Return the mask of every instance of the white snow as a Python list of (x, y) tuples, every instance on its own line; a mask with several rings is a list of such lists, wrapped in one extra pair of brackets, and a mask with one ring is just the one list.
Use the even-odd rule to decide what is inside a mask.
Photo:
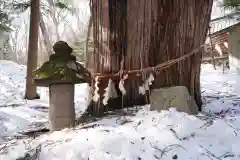
[[(7, 61), (2, 61), (1, 59), (0, 64), (0, 126), (1, 124), (0, 131), (0, 143), (4, 139), (13, 135), (22, 130), (29, 129), (33, 127), (39, 126), (46, 125), (48, 118), (48, 88), (38, 88), (38, 92), (42, 98), (40, 100), (28, 101), (24, 100), (25, 88), (25, 83), (26, 67), (22, 65), (19, 65), (13, 62)], [(86, 94), (89, 88), (87, 84), (83, 84), (81, 85), (76, 85), (75, 92), (75, 104), (76, 114), (78, 118), (86, 108), (88, 104), (88, 94)]]
[[(47, 122), (47, 106), (48, 102), (47, 89), (39, 88), (42, 99), (37, 101), (29, 101), (25, 102), (22, 97), (24, 95), (25, 79), (25, 67), (9, 62), (4, 62), (0, 61), (0, 82), (1, 96), (0, 103), (2, 107), (0, 109), (0, 160), (14, 160), (30, 150), (41, 144), (39, 156), (39, 160), (123, 160), (152, 160), (156, 159), (167, 160), (173, 159), (184, 160), (235, 160), (240, 159), (240, 152), (239, 148), (240, 144), (240, 129), (239, 100), (240, 92), (238, 82), (240, 77), (233, 73), (227, 73), (223, 74), (221, 69), (214, 71), (210, 65), (203, 65), (201, 78), (204, 106), (203, 112), (196, 116), (190, 116), (185, 113), (181, 113), (172, 108), (167, 111), (158, 112), (149, 110), (149, 106), (143, 106), (135, 108), (135, 115), (117, 116), (118, 115), (109, 116), (95, 122), (79, 126), (73, 129), (65, 129), (61, 131), (45, 134), (36, 138), (28, 138), (17, 140), (11, 137), (21, 130), (25, 130)], [(88, 104), (87, 95), (88, 86), (84, 84), (76, 87), (76, 109), (79, 117)]]

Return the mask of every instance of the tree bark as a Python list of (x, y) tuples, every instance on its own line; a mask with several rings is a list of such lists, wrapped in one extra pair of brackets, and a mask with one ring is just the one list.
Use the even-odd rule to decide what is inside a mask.
[(51, 48), (52, 48), (52, 46), (49, 36), (47, 32), (47, 30), (43, 17), (43, 15), (40, 15), (40, 27), (44, 42), (47, 53), (48, 58), (47, 56), (48, 59), (49, 57), (53, 52)]
[[(120, 63), (124, 62), (123, 70), (127, 70), (140, 69), (151, 66), (155, 66), (159, 64), (182, 56), (201, 46), (205, 41), (209, 24), (213, 0), (127, 0), (127, 12), (125, 16), (123, 15), (124, 9), (119, 8), (120, 0), (110, 0), (106, 1), (96, 0), (92, 0), (93, 4), (92, 10), (93, 12), (93, 20), (94, 56), (94, 62), (91, 66), (94, 72), (107, 73), (117, 73), (120, 69)], [(198, 53), (178, 63), (173, 65), (168, 69), (162, 70), (156, 77), (153, 87), (156, 88), (182, 85), (187, 87), (190, 93), (195, 98), (200, 110), (201, 108), (200, 73), (200, 68), (202, 55), (200, 50)], [(130, 78), (126, 81), (125, 86), (127, 93), (123, 100), (120, 98), (109, 102), (109, 106), (131, 106), (146, 103), (148, 99), (139, 94), (139, 87), (144, 79), (141, 75)], [(100, 87), (100, 95), (104, 94), (104, 88), (107, 83), (102, 81)], [(107, 49), (102, 49), (103, 39), (107, 34)], [(121, 29), (125, 27), (126, 34), (124, 36)], [(107, 61), (109, 64), (108, 69), (104, 68)], [(100, 28), (108, 30), (104, 34)], [(104, 58), (108, 60), (104, 62)], [(118, 83), (118, 79), (114, 82)]]
[(57, 33), (55, 33), (57, 37), (55, 38), (57, 38), (56, 41), (59, 41), (61, 39), (60, 36), (59, 30), (58, 26), (59, 28), (59, 23), (58, 18), (60, 17), (55, 17), (60, 15), (56, 14), (57, 12), (57, 10), (55, 6), (53, 6), (51, 11), (52, 15), (52, 19), (55, 26), (55, 32)]
[(33, 77), (32, 72), (37, 66), (37, 61), (38, 43), (38, 33), (39, 29), (40, 13), (40, 0), (31, 0), (30, 22), (29, 38), (28, 49), (27, 71), (26, 86), (26, 93), (25, 98), (30, 100), (33, 99), (39, 98), (36, 92), (36, 86), (33, 82)]
[[(162, 0), (156, 1), (157, 0), (152, 0), (152, 8), (154, 13), (156, 13), (152, 15), (153, 22), (151, 38), (151, 42), (154, 42), (151, 47), (150, 51), (149, 51), (151, 59), (150, 61), (151, 65), (156, 65), (167, 61), (173, 59), (177, 58), (186, 54), (204, 44), (206, 38), (210, 20), (212, 6), (213, 0), (172, 0), (166, 1)], [(168, 86), (175, 86), (180, 85), (187, 86), (190, 93), (195, 99), (199, 107), (199, 110), (201, 110), (202, 101), (201, 101), (200, 78), (200, 74), (202, 54), (202, 50), (201, 50), (193, 56), (192, 56), (174, 65), (170, 68), (164, 71), (157, 76), (154, 87), (156, 88)]]
[(85, 49), (85, 53), (84, 57), (85, 61), (84, 65), (85, 67), (89, 65), (88, 64), (89, 60), (86, 59), (90, 57), (89, 55), (88, 57), (89, 43), (90, 36), (92, 25), (92, 17), (90, 14), (90, 16), (87, 32), (86, 42)]

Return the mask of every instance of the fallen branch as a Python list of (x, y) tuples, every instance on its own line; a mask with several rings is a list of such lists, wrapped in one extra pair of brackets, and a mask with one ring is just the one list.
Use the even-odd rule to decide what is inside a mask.
[(54, 141), (50, 140), (52, 141), (47, 141), (47, 142), (44, 146), (44, 148), (48, 147), (48, 151), (52, 150), (52, 149), (58, 145), (60, 145), (68, 142), (72, 140), (71, 138), (67, 138), (69, 139), (61, 140)]
[(49, 132), (50, 130), (46, 128), (41, 128), (43, 129), (33, 130), (32, 130), (24, 132), (19, 132), (19, 134), (24, 135), (29, 137), (33, 137), (36, 138), (36, 137), (41, 135), (42, 134)]
[(84, 126), (79, 129), (85, 129), (94, 128), (100, 126), (99, 124), (94, 124), (92, 125)]

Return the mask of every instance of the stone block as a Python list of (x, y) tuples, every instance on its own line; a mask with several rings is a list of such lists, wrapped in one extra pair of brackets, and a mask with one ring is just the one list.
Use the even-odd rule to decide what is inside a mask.
[(197, 114), (198, 112), (198, 107), (195, 101), (189, 93), (187, 88), (184, 86), (175, 86), (173, 87), (172, 87), (157, 89), (152, 90), (150, 98), (151, 102), (151, 110), (155, 110), (159, 111), (163, 110), (167, 110), (170, 108), (176, 108), (178, 111), (183, 112), (190, 114)]

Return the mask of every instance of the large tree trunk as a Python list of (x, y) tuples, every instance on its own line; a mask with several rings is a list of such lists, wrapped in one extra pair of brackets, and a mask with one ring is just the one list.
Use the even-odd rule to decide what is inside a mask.
[(27, 70), (26, 89), (26, 93), (25, 98), (30, 100), (32, 99), (39, 98), (36, 92), (36, 87), (34, 83), (33, 82), (33, 77), (32, 72), (37, 66), (37, 60), (38, 42), (38, 35), (39, 27), (40, 9), (40, 0), (31, 0), (31, 4), (30, 21), (29, 40), (28, 49), (28, 53)]
[[(151, 19), (153, 20), (152, 24), (151, 43), (152, 44), (149, 52), (151, 59), (151, 65), (156, 65), (167, 61), (173, 59), (177, 58), (184, 55), (201, 46), (205, 41), (209, 25), (210, 18), (213, 0), (171, 0), (167, 1), (161, 0), (152, 0), (152, 7), (153, 14)], [(182, 85), (187, 86), (191, 95), (194, 97), (200, 109), (202, 103), (201, 99), (200, 82), (200, 73), (202, 54), (202, 50), (201, 50), (193, 56), (192, 56), (174, 65), (168, 69), (160, 73), (157, 77), (156, 82), (154, 87), (158, 88), (164, 86), (171, 86)]]
[[(106, 0), (91, 0), (92, 22), (93, 33), (94, 53), (92, 54), (88, 54), (86, 65), (87, 68), (96, 73), (106, 74), (110, 74), (117, 73), (120, 68), (120, 64), (127, 50), (126, 21), (127, 6), (126, 5), (127, 0), (118, 1)], [(93, 104), (90, 108), (89, 112), (94, 115), (101, 115), (105, 108), (120, 108), (123, 106), (122, 102), (122, 98), (118, 88), (119, 79), (113, 79), (114, 83), (115, 81), (117, 91), (120, 97), (109, 101), (108, 107), (99, 107), (103, 105), (102, 104), (103, 95), (105, 91), (104, 90), (108, 83), (108, 78), (104, 78), (100, 80), (100, 84), (99, 88), (100, 100), (99, 102)]]
[[(89, 63), (88, 67), (92, 69), (92, 71), (104, 74), (109, 73), (117, 73), (120, 69), (120, 63), (124, 62), (123, 70), (128, 70), (139, 69), (151, 66), (155, 66), (161, 63), (177, 58), (186, 54), (199, 47), (204, 43), (206, 36), (210, 19), (212, 4), (212, 0), (171, 0), (167, 1), (163, 0), (126, 0), (125, 3), (121, 0), (92, 0), (93, 24), (93, 34), (95, 50), (94, 49), (93, 63)], [(201, 104), (200, 79), (201, 50), (193, 56), (173, 65), (168, 69), (163, 70), (156, 75), (156, 79), (153, 88), (182, 85), (187, 86), (191, 94), (195, 99), (200, 108)], [(110, 101), (109, 106), (128, 106), (146, 103), (147, 99), (139, 94), (139, 87), (142, 82), (142, 76), (132, 76), (126, 83), (127, 94), (122, 102), (120, 93), (120, 98)], [(106, 86), (106, 80), (101, 80), (100, 93), (102, 95)], [(119, 82), (119, 79), (114, 81)], [(125, 7), (127, 10), (123, 11)]]

